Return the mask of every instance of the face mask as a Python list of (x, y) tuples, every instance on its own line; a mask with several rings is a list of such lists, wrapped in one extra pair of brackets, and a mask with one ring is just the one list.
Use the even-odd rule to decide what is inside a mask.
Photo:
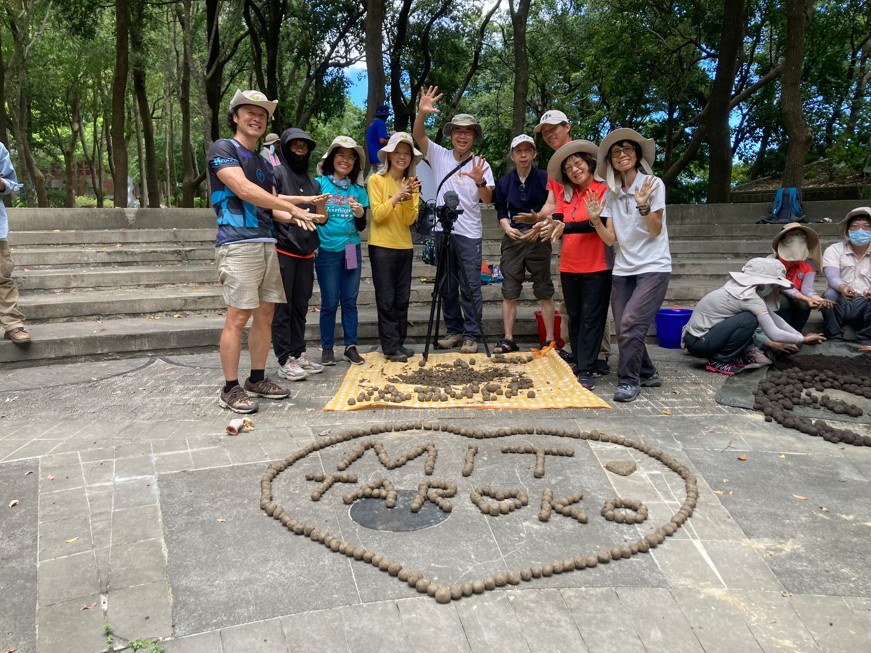
[(300, 155), (290, 152), (285, 151), (287, 154), (287, 163), (291, 170), (296, 173), (299, 174), (306, 172), (309, 168), (310, 154)]
[(274, 145), (270, 145), (268, 148), (269, 152), (273, 154), (275, 153), (275, 147)]
[(762, 288), (757, 290), (758, 297), (765, 298), (773, 292), (774, 286), (771, 284), (765, 284)]
[(851, 244), (858, 246), (863, 246), (871, 243), (871, 231), (861, 229), (848, 231), (848, 238)]

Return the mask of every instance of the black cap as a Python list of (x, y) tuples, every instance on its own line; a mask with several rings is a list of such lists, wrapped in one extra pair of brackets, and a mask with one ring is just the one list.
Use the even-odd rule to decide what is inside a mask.
[(390, 114), (390, 109), (388, 105), (384, 105), (382, 104), (377, 107), (374, 114), (375, 117), (388, 117)]

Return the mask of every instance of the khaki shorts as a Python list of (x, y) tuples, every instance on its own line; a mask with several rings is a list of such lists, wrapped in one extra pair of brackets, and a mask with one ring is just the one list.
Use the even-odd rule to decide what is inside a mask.
[(231, 307), (247, 310), (258, 308), (261, 303), (286, 303), (275, 244), (270, 242), (243, 242), (231, 243), (216, 248), (216, 261), (225, 304)]

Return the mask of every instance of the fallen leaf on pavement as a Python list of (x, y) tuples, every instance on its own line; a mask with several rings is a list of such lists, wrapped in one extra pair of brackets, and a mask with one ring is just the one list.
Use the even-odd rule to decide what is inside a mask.
[(73, 538), (65, 540), (65, 543), (72, 543), (76, 542), (79, 538), (78, 536)]
[(54, 480), (55, 476), (50, 474), (46, 476), (46, 479), (50, 481)]
[(93, 609), (97, 604), (95, 601), (94, 603), (88, 604), (85, 605), (80, 608), (81, 611)]
[(820, 506), (821, 511), (827, 513), (829, 512), (829, 508), (825, 506)]
[(18, 499), (14, 499), (10, 501), (8, 505), (9, 508), (12, 508), (18, 505), (20, 502)]
[(226, 521), (226, 519), (224, 518), (218, 518), (215, 520), (219, 523), (225, 523)]
[(330, 429), (327, 429), (320, 432), (319, 435), (324, 436), (329, 434), (330, 433)]
[(746, 461), (748, 458), (746, 453), (744, 453), (738, 456), (738, 460), (742, 461)]
[(660, 412), (664, 415), (671, 415), (671, 411), (668, 409), (664, 409)]
[(34, 473), (33, 470), (29, 470), (24, 473), (25, 477), (26, 476), (30, 475)]
[(723, 495), (724, 493), (724, 491), (722, 490), (712, 490), (713, 493), (719, 495)]
[(779, 456), (780, 459), (785, 459), (785, 455), (782, 454), (780, 455)]
[(807, 500), (808, 498), (807, 496), (803, 496), (794, 494), (792, 495), (795, 499), (800, 500)]

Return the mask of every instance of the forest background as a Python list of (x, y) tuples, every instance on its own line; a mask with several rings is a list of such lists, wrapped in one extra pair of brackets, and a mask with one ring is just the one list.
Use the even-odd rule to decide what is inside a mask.
[[(375, 106), (384, 102), (392, 107), (390, 130), (411, 130), (421, 86), (437, 85), (445, 95), (429, 135), (458, 112), (473, 113), (482, 122), (485, 136), (475, 149), (486, 156), (498, 176), (507, 169), (510, 137), (530, 132), (545, 109), (561, 108), (571, 120), (573, 137), (597, 141), (616, 127), (632, 127), (657, 142), (656, 172), (667, 182), (670, 202), (726, 202), (735, 184), (768, 176), (780, 177), (784, 186), (802, 186), (808, 162), (822, 162), (828, 174), (861, 181), (871, 178), (871, 4), (866, 0), (587, 0), (106, 0), (3, 0), (0, 7), (0, 140), (9, 146), (25, 192), (16, 202), (42, 206), (127, 206), (127, 192), (113, 193), (113, 180), (133, 179), (142, 206), (206, 206), (208, 196), (205, 160), (210, 143), (229, 134), (225, 123), (228, 101), (237, 88), (257, 88), (280, 101), (270, 132), (298, 125), (314, 135), (320, 155), (335, 135), (346, 134), (361, 142)], [(365, 109), (351, 102), (349, 88), (361, 68), (366, 68), (367, 99)], [(544, 166), (551, 153), (542, 142), (539, 163)]]

